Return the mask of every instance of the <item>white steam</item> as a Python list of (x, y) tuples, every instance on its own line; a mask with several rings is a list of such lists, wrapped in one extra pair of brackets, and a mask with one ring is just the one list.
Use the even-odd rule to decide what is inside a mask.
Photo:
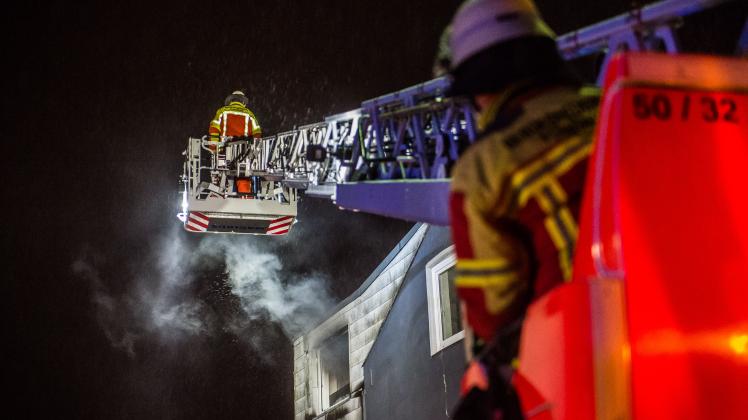
[(250, 320), (266, 317), (280, 325), (289, 338), (302, 333), (331, 307), (334, 302), (328, 291), (325, 279), (318, 275), (314, 275), (297, 278), (284, 275), (283, 268), (277, 255), (261, 251), (258, 247), (247, 241), (230, 241), (211, 237), (202, 242), (200, 249), (200, 255), (218, 255), (222, 258), (232, 293), (239, 298), (242, 310)]
[(115, 348), (123, 350), (132, 358), (135, 354), (134, 345), (139, 336), (128, 328), (126, 323), (121, 322), (120, 314), (127, 312), (128, 298), (118, 299), (111, 296), (104, 284), (99, 272), (94, 265), (83, 259), (74, 262), (72, 268), (74, 272), (89, 282), (92, 296), (92, 301), (97, 321), (111, 345)]
[[(73, 263), (72, 269), (89, 283), (97, 320), (112, 346), (123, 350), (133, 358), (136, 354), (137, 344), (142, 340), (158, 340), (163, 343), (178, 342), (184, 338), (214, 335), (218, 330), (236, 335), (239, 339), (256, 347), (264, 347), (268, 332), (258, 331), (253, 321), (270, 321), (279, 325), (288, 339), (301, 334), (320, 318), (334, 303), (327, 287), (327, 280), (320, 275), (292, 276), (284, 271), (280, 258), (272, 251), (267, 238), (211, 236), (205, 237), (195, 246), (185, 239), (185, 234), (175, 229), (150, 250), (151, 257), (136, 266), (124, 290), (118, 293), (112, 291), (121, 278), (103, 278), (97, 266), (102, 265), (89, 254)], [(216, 316), (215, 301), (212, 306), (199, 291), (208, 287), (210, 274), (205, 273), (212, 273), (214, 283), (229, 291), (219, 305), (239, 305), (228, 320)], [(224, 274), (216, 279), (216, 273)]]

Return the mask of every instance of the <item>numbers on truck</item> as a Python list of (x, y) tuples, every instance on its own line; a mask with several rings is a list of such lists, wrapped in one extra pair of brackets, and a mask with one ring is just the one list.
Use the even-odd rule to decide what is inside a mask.
[(722, 121), (730, 123), (738, 123), (737, 110), (737, 104), (735, 100), (729, 97), (721, 98), (706, 94), (669, 95), (662, 93), (639, 93), (633, 94), (633, 109), (636, 119), (667, 121), (677, 118), (683, 121), (698, 119), (708, 123), (714, 123)]

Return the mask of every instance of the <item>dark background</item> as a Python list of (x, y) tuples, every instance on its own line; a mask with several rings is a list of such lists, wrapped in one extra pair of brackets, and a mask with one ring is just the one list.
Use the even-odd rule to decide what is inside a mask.
[[(90, 285), (70, 268), (79, 255), (92, 253), (110, 291), (124, 295), (133, 285), (133, 272), (152, 258), (153, 244), (176, 225), (174, 195), (187, 137), (204, 134), (211, 117), (226, 95), (238, 87), (247, 90), (251, 107), (268, 134), (321, 120), (325, 115), (354, 109), (363, 100), (429, 79), (438, 37), (459, 1), (306, 1), (276, 0), (233, 2), (23, 2), (3, 13), (4, 55), (2, 185), (4, 209), (2, 240), (4, 316), (3, 418), (292, 418), (292, 346), (274, 324), (262, 325), (274, 351), (272, 361), (230, 334), (219, 334), (173, 343), (139, 342), (136, 358), (112, 347), (95, 319)], [(287, 271), (301, 274), (319, 270), (331, 278), (330, 290), (339, 300), (354, 290), (408, 229), (409, 223), (340, 211), (324, 200), (306, 199), (301, 203), (299, 228), (277, 245)], [(730, 53), (745, 17), (745, 6), (737, 3), (705, 14), (683, 28), (684, 45), (700, 51)], [(628, 1), (538, 1), (544, 16), (559, 34), (625, 11)], [(237, 302), (211, 299), (214, 289), (225, 287), (209, 272), (194, 289), (220, 312)], [(583, 73), (594, 71), (594, 59), (580, 64)], [(313, 256), (298, 259), (297, 249), (314, 250)], [(201, 238), (193, 236), (186, 239), (194, 244)]]

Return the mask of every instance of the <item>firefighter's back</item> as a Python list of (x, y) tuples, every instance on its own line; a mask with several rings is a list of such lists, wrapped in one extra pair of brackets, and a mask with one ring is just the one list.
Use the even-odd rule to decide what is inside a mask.
[[(455, 170), (455, 189), (472, 189), (470, 196), (481, 195), (495, 217), (494, 222), (506, 226), (518, 237), (530, 254), (529, 282), (533, 284), (534, 297), (539, 296), (571, 277), (571, 270), (583, 186), (597, 113), (599, 94), (597, 89), (564, 86), (542, 89), (513, 105), (516, 110), (497, 116), (480, 140), (463, 155)], [(493, 244), (476, 242), (473, 247), (491, 246)]]

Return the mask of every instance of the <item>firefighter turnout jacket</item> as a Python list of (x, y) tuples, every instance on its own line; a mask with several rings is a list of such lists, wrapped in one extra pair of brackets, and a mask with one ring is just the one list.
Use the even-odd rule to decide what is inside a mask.
[(453, 168), (450, 201), (451, 222), (457, 257), (456, 287), (464, 306), (468, 323), (477, 337), (489, 343), (501, 328), (521, 317), (529, 303), (552, 288), (571, 278), (573, 256), (577, 234), (577, 224), (588, 157), (590, 153), (599, 97), (598, 89), (560, 86), (542, 87), (517, 86), (500, 95), (482, 114), (478, 124), (482, 132), (478, 141), (467, 149)]
[(258, 138), (262, 136), (262, 130), (254, 114), (239, 101), (234, 101), (229, 104), (218, 109), (213, 119), (210, 123), (209, 132), (210, 137), (214, 139), (219, 139), (223, 136), (242, 136)]

